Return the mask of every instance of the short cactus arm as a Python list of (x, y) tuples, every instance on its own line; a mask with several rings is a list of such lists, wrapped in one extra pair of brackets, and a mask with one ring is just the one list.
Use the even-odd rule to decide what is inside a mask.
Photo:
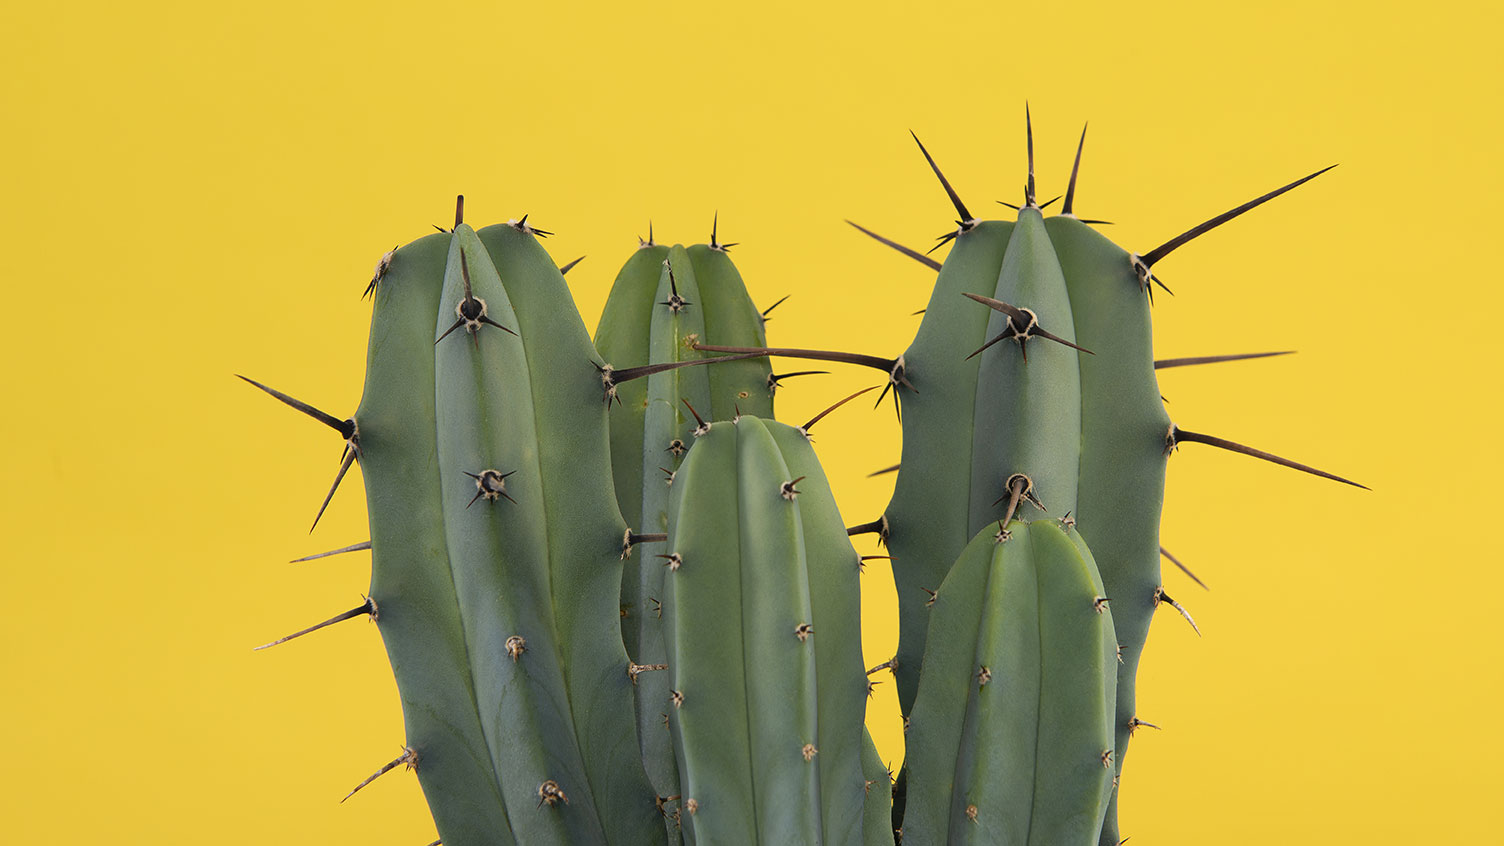
[(1115, 642), (1110, 613), (1086, 545), (1074, 542), (1056, 520), (1010, 524), (1008, 534), (986, 529), (967, 547), (935, 601), (923, 682), (912, 718), (908, 808), (904, 823), (904, 843), (1013, 843), (1040, 846), (1091, 846), (1098, 838), (1112, 789), (1112, 712), (1115, 682)]

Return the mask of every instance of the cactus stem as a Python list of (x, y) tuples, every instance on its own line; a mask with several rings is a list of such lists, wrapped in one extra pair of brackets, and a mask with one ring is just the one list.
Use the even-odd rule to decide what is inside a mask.
[(653, 226), (651, 219), (649, 222), (649, 234), (646, 240), (642, 239), (641, 236), (638, 236), (639, 244), (639, 249), (641, 249), (656, 246), (654, 239)]
[(574, 267), (582, 261), (585, 257), (583, 255), (575, 259), (560, 267), (560, 274), (565, 275)]
[(516, 472), (515, 470), (504, 473), (491, 469), (487, 469), (478, 474), (462, 471), (467, 476), (475, 480), (477, 492), (467, 505), (467, 509), (478, 500), (484, 498), (490, 503), (502, 497), (515, 504), (516, 500), (507, 493), (505, 487), (505, 479)]
[(732, 243), (722, 244), (718, 242), (717, 231), (718, 233), (718, 210), (713, 217), (713, 223), (712, 232), (709, 245), (710, 249), (722, 252), (728, 252), (731, 247), (737, 246), (737, 243)]
[(1162, 730), (1161, 726), (1139, 719), (1136, 715), (1129, 720), (1128, 727), (1131, 736), (1138, 728), (1143, 727), (1151, 728), (1157, 730)]
[(252, 651), (260, 651), (278, 645), (314, 632), (336, 623), (363, 615), (368, 615), (373, 620), (377, 618), (378, 610), (374, 599), (367, 597), (361, 605), (309, 627), (260, 646), (254, 647)]
[(372, 549), (372, 542), (368, 540), (337, 549), (311, 555), (291, 560), (289, 563), (300, 563), (344, 553), (367, 550)]
[(871, 478), (882, 475), (895, 472), (899, 470), (901, 466), (902, 463), (883, 468), (868, 474), (867, 478)]
[(1039, 325), (1037, 316), (1031, 309), (1017, 307), (996, 299), (970, 293), (964, 293), (967, 297), (1008, 316), (1008, 326), (1004, 331), (967, 357), (967, 361), (999, 341), (1008, 338), (1017, 339), (1025, 361), (1027, 361), (1026, 342), (1033, 337), (1041, 337), (1061, 344), (1081, 352), (1094, 355), (1092, 351), (1079, 346), (1045, 330)]
[(1159, 359), (1154, 361), (1154, 370), (1205, 364), (1246, 360), (1295, 354), (1294, 350), (1279, 351), (1177, 358), (1169, 359)]
[(872, 386), (856, 392), (848, 396), (826, 409), (822, 411), (802, 426), (798, 427), (799, 430), (808, 440), (809, 436), (808, 431), (816, 423), (832, 412), (853, 399), (876, 388), (878, 386)]
[(1062, 209), (1062, 216), (1074, 217), (1074, 199), (1084, 145), (1088, 124), (1084, 124), (1075, 156)]
[(342, 421), (331, 415), (286, 394), (242, 375), (236, 374), (238, 378), (260, 389), (289, 406), (334, 429), (347, 441), (353, 441), (356, 435), (357, 427), (355, 420), (351, 418)]
[(318, 511), (309, 531), (312, 533), (331, 501), (341, 482), (358, 456), (358, 450), (355, 439), (353, 437), (346, 445), (340, 466), (336, 476)]
[(770, 395), (774, 394), (779, 386), (781, 388), (781, 380), (797, 376), (810, 375), (826, 375), (830, 371), (812, 371), (799, 371), (781, 374), (770, 373), (767, 380)]
[(1157, 262), (1182, 245), (1230, 220), (1311, 180), (1333, 168), (1334, 164), (1285, 185), (1216, 216), (1192, 228), (1148, 252), (1134, 258), (1150, 269)]
[(394, 246), (391, 250), (387, 251), (379, 260), (376, 266), (371, 280), (362, 295), (361, 300), (365, 299), (373, 293), (388, 270), (395, 256), (398, 246)]
[(1197, 584), (1204, 589), (1209, 591), (1209, 587), (1175, 556), (1162, 546), (1159, 549), (1161, 555), (1170, 561)]
[(1181, 442), (1203, 443), (1233, 452), (1247, 455), (1324, 478), (1367, 490), (1372, 490), (1366, 486), (1339, 476), (1263, 451), (1217, 437), (1183, 430), (1172, 424), (1166, 439), (1166, 452), (1174, 451)]
[(400, 765), (406, 764), (409, 770), (416, 770), (418, 763), (418, 757), (416, 752), (413, 748), (404, 746), (402, 755), (381, 767), (374, 773), (365, 779), (340, 800), (341, 804), (378, 778)]
[(958, 214), (960, 219), (956, 221), (960, 227), (956, 232), (941, 236), (940, 243), (936, 247), (968, 231), (976, 225), (978, 221), (968, 211), (954, 189), (938, 167), (934, 160), (912, 129), (911, 134), (934, 173), (941, 183)]
[(544, 230), (528, 225), (527, 221), (528, 215), (524, 214), (520, 219), (512, 220), (508, 220), (508, 225), (519, 231), (527, 234), (531, 234), (539, 238), (545, 238), (555, 233)]
[(1183, 606), (1168, 595), (1164, 590), (1162, 586), (1156, 588), (1153, 597), (1153, 603), (1156, 608), (1162, 603), (1168, 604), (1172, 607), (1187, 621), (1198, 636), (1202, 634), (1194, 620), (1187, 610)]
[(870, 533), (877, 533), (880, 545), (886, 546), (889, 534), (889, 528), (887, 519), (885, 515), (876, 520), (847, 528), (848, 536)]
[(913, 259), (935, 271), (940, 271), (941, 263), (918, 251), (900, 244), (863, 227), (848, 219), (845, 222), (871, 238)]

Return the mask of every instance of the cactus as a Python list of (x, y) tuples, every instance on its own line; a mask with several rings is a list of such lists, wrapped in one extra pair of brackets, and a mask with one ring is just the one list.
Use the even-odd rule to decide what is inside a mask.
[(1038, 844), (1042, 846), (1090, 846), (1097, 842), (1112, 792), (1117, 641), (1100, 577), (1089, 551), (1068, 521), (1043, 519), (985, 528), (968, 544), (933, 597), (923, 673), (907, 731), (910, 753), (904, 844)]
[(687, 843), (844, 844), (893, 843), (885, 807), (877, 831), (864, 831), (872, 755), (864, 762), (870, 742), (863, 727), (867, 688), (860, 647), (859, 558), (846, 535), (830, 489), (808, 442), (808, 426), (796, 428), (746, 415), (696, 428), (694, 444), (674, 479), (667, 552), (661, 555), (664, 572), (663, 626), (671, 691), (661, 704), (678, 759), (682, 797), (679, 816)]
[[(1355, 486), (1324, 471), (1171, 424), (1159, 394), (1155, 370), (1280, 353), (1153, 360), (1149, 316), (1158, 262), (1193, 238), (1317, 176), (1321, 170), (1226, 212), (1141, 255), (1116, 247), (1073, 213), (1081, 146), (1059, 216), (1046, 218), (1036, 195), (1029, 127), (1029, 175), (1015, 221), (975, 220), (921, 143), (920, 148), (960, 216), (945, 263), (857, 227), (939, 273), (915, 341), (896, 358), (765, 346), (762, 322), (721, 244), (665, 248), (648, 240), (620, 272), (592, 348), (562, 280), (525, 219), (476, 231), (462, 223), (385, 255), (367, 291), (375, 296), (366, 391), (356, 415), (344, 421), (258, 383), (252, 383), (337, 431), (347, 446), (334, 486), (358, 460), (366, 478), (372, 537), (373, 562), (371, 596), (361, 605), (284, 640), (360, 615), (377, 621), (399, 683), (408, 733), (403, 755), (380, 769), (416, 768), (445, 844), (722, 842), (891, 844), (895, 824), (914, 842), (1117, 843), (1116, 788), (1136, 716), (1134, 675), (1154, 611), (1165, 604), (1190, 617), (1162, 588), (1158, 530), (1167, 456), (1181, 443), (1208, 443)], [(882, 518), (845, 530), (808, 439), (808, 428), (773, 423), (770, 354), (862, 364), (882, 370), (905, 429), (894, 496)], [(900, 607), (898, 654), (864, 675), (859, 642), (858, 558), (847, 537), (866, 531), (889, 546)], [(908, 761), (895, 789), (862, 724), (870, 673), (892, 669), (910, 736)]]
[(420, 239), (387, 255), (377, 270), (366, 390), (354, 417), (342, 425), (350, 459), (359, 457), (367, 486), (373, 566), (369, 611), (387, 646), (403, 702), (407, 736), (403, 761), (416, 769), (444, 844), (585, 843), (662, 843), (664, 832), (634, 739), (628, 660), (619, 637), (620, 543), (627, 528), (613, 500), (599, 362), (559, 273), (525, 221), (473, 230), (458, 215), (454, 230)]
[[(652, 230), (616, 277), (596, 332), (596, 348), (606, 361), (690, 362), (707, 358), (690, 347), (697, 339), (756, 345), (764, 344), (763, 315), (757, 311), (713, 224), (710, 244), (671, 247), (653, 243)], [(610, 421), (613, 473), (617, 498), (623, 513), (644, 533), (667, 532), (670, 488), (699, 421), (698, 408), (713, 420), (728, 420), (741, 413), (772, 419), (775, 382), (766, 360), (742, 360), (708, 368), (692, 367), (664, 371), (620, 387)], [(665, 551), (664, 541), (642, 543), (640, 553), (627, 559), (621, 590), (621, 630), (629, 656), (636, 666), (659, 667), (667, 661), (661, 609), (665, 572), (656, 559)], [(661, 715), (669, 690), (666, 673), (647, 673), (636, 677), (638, 736), (649, 777), (660, 797), (680, 794), (677, 769), (667, 733), (661, 730)]]
[[(1166, 594), (1160, 580), (1158, 530), (1167, 455), (1180, 443), (1199, 442), (1247, 454), (1349, 484), (1349, 480), (1227, 440), (1184, 430), (1171, 424), (1157, 387), (1155, 368), (1255, 357), (1274, 353), (1154, 361), (1149, 316), (1156, 263), (1188, 241), (1326, 172), (1313, 173), (1226, 212), (1139, 256), (1116, 246), (1073, 212), (1084, 131), (1060, 214), (1046, 219), (1036, 197), (1031, 123), (1027, 119), (1029, 162), (1024, 197), (1015, 221), (981, 221), (973, 216), (921, 142), (920, 149), (958, 214), (957, 228), (938, 239), (952, 246), (943, 264), (853, 223), (858, 229), (939, 273), (915, 340), (896, 358), (804, 349), (764, 349), (769, 354), (860, 364), (884, 370), (903, 424), (903, 454), (892, 500), (882, 517), (850, 531), (876, 533), (891, 553), (900, 612), (900, 641), (893, 665), (902, 713), (910, 714), (918, 688), (929, 620), (927, 602), (968, 542), (1003, 512), (1016, 473), (1030, 481), (1018, 517), (1071, 516), (1093, 552), (1114, 607), (1123, 660), (1118, 671), (1114, 767), (1120, 773), (1131, 727), (1136, 725), (1134, 677), (1153, 613), (1162, 604), (1185, 610)], [(1101, 842), (1117, 843), (1116, 814), (1109, 811)], [(902, 822), (905, 786), (902, 774), (895, 795), (895, 822)], [(748, 355), (750, 347), (700, 345), (703, 350)]]

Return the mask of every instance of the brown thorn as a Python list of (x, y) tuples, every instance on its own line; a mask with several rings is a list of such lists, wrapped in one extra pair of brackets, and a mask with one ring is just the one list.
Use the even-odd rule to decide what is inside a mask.
[(1167, 445), (1172, 449), (1181, 442), (1201, 443), (1268, 461), (1283, 466), (1366, 490), (1372, 490), (1366, 486), (1342, 477), (1260, 450), (1217, 437), (1183, 430), (1172, 425)]
[(416, 769), (418, 760), (416, 751), (410, 747), (403, 747), (402, 755), (383, 766), (351, 790), (339, 803), (343, 803), (378, 778), (400, 765), (405, 764), (411, 769)]
[(897, 667), (896, 656), (867, 670), (865, 674), (869, 676), (884, 669), (893, 670)]
[(798, 428), (808, 437), (808, 430), (817, 422), (849, 401), (868, 392), (877, 388), (879, 386), (871, 386), (854, 393), (841, 400), (818, 414), (804, 425)]
[(902, 464), (896, 464), (879, 470), (878, 470), (868, 474), (867, 478), (871, 478), (889, 473), (898, 471)]
[(1032, 122), (1029, 107), (1026, 100), (1026, 141), (1028, 164), (1028, 173), (1025, 188), (1025, 200), (1028, 207), (1037, 208), (1034, 161), (1034, 149), (1032, 129)]
[(885, 514), (874, 521), (846, 528), (848, 536), (853, 536), (868, 533), (876, 533), (879, 538), (880, 545), (886, 546), (889, 529)]
[(463, 224), (464, 200), (464, 195), (457, 195), (454, 227), (456, 228)]
[(1255, 359), (1294, 354), (1294, 350), (1268, 352), (1190, 357), (1166, 359), (1159, 359), (1154, 361), (1154, 370), (1178, 367)]
[(786, 301), (792, 295), (786, 295), (760, 312), (760, 314), (764, 321), (768, 319), (767, 315), (779, 305)]
[(779, 356), (855, 364), (891, 372), (898, 360), (859, 354), (819, 350), (790, 348), (738, 347), (701, 344), (697, 342), (690, 347), (698, 351), (728, 353), (737, 354), (741, 357), (768, 356)]
[(565, 275), (574, 267), (586, 257), (584, 255), (577, 258), (560, 267), (560, 271), (561, 275)]
[[(716, 362), (741, 360), (766, 356), (765, 352), (757, 351), (747, 354), (720, 356), (694, 360), (652, 364), (612, 371), (611, 375), (612, 385), (684, 367), (703, 365)], [(693, 349), (701, 349), (700, 345), (694, 345)]]
[(373, 599), (368, 597), (361, 605), (312, 626), (260, 646), (254, 647), (252, 651), (260, 651), (305, 635), (342, 621), (354, 618), (364, 614), (374, 618), (377, 613), (377, 608)]
[(697, 423), (697, 427), (701, 429), (709, 428), (707, 423), (703, 420), (686, 398), (681, 398), (681, 402), (686, 406), (693, 416)]
[(951, 185), (915, 133), (911, 129), (911, 134), (918, 145), (937, 178), (938, 178), (961, 219), (957, 222), (965, 229), (969, 229), (968, 223), (974, 225), (974, 219)]
[(1062, 216), (1074, 216), (1073, 209), (1073, 203), (1087, 128), (1088, 124), (1084, 124), (1078, 145), (1062, 209)]
[(1209, 587), (1200, 579), (1184, 564), (1164, 547), (1160, 545), (1159, 549), (1160, 555), (1171, 561), (1176, 566), (1187, 576), (1204, 589), (1209, 591)]
[(915, 260), (938, 273), (943, 264), (918, 251), (895, 242), (861, 226), (848, 219), (847, 223), (869, 237)]
[(337, 549), (311, 555), (291, 560), (289, 563), (300, 563), (344, 553), (367, 550), (372, 549), (372, 542), (368, 540)]
[(1139, 256), (1144, 265), (1151, 267), (1157, 262), (1182, 245), (1228, 221), (1311, 180), (1336, 166), (1332, 165), (1283, 186), (1212, 218), (1175, 237), (1156, 248)]
[(258, 388), (291, 407), (336, 430), (347, 440), (353, 436), (355, 429), (355, 424), (353, 419), (340, 420), (333, 416), (286, 394), (242, 375), (236, 374), (238, 378)]
[(321, 505), (313, 523), (310, 528), (310, 534), (316, 528), (317, 524), (330, 503), (334, 494), (348, 471), (358, 456), (358, 450), (349, 448), (348, 444), (336, 477)]
[(1190, 614), (1183, 606), (1172, 598), (1164, 591), (1162, 585), (1155, 590), (1153, 598), (1153, 602), (1156, 607), (1161, 603), (1166, 603), (1172, 606), (1191, 626), (1198, 636), (1202, 636), (1199, 628)]

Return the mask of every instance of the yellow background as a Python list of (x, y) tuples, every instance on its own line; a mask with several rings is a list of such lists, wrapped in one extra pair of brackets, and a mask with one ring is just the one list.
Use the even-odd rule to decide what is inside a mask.
[[(1190, 444), (1173, 457), (1163, 539), (1213, 587), (1205, 593), (1167, 566), (1167, 587), (1195, 613), (1205, 638), (1167, 614), (1156, 623), (1141, 676), (1141, 716), (1165, 727), (1134, 741), (1123, 785), (1123, 829), (1137, 844), (1498, 842), (1501, 658), (1499, 375), (1500, 13), (1496, 3), (1037, 4), (790, 3), (560, 6), (547, 3), (11, 3), (0, 25), (1, 444), (4, 563), (0, 580), (0, 715), (9, 752), (0, 774), (0, 841), (15, 843), (425, 844), (435, 836), (414, 778), (390, 774), (341, 807), (337, 799), (402, 745), (398, 703), (376, 629), (359, 621), (262, 654), (249, 647), (359, 603), (368, 556), (286, 565), (285, 560), (366, 538), (359, 478), (351, 477), (312, 538), (306, 529), (336, 466), (338, 439), (232, 378), (242, 371), (344, 416), (359, 400), (369, 305), (358, 298), (379, 255), (450, 220), (454, 193), (466, 193), (473, 224), (532, 214), (558, 261), (589, 256), (568, 278), (592, 327), (614, 273), (652, 221), (660, 240), (704, 241), (714, 212), (757, 301), (793, 294), (769, 326), (773, 342), (897, 354), (910, 340), (931, 276), (846, 227), (845, 216), (919, 246), (951, 227), (952, 211), (906, 133), (918, 131), (976, 214), (1005, 215), (1024, 178), (1023, 104), (1033, 105), (1042, 196), (1062, 192), (1081, 122), (1091, 120), (1077, 210), (1118, 222), (1108, 234), (1140, 252), (1223, 209), (1333, 161), (1337, 170), (1173, 255), (1157, 268), (1178, 296), (1156, 298), (1157, 353), (1167, 356), (1298, 348), (1298, 357), (1163, 373), (1161, 384), (1177, 422), (1308, 461), (1372, 485), (1370, 494)], [(898, 459), (892, 412), (849, 408), (824, 423), (817, 443), (850, 523), (876, 516), (892, 482), (864, 474)], [(795, 423), (875, 376), (846, 369), (784, 391), (780, 415)], [(868, 661), (891, 653), (892, 587), (881, 561), (866, 573)], [(870, 717), (886, 756), (900, 755), (890, 683)]]

